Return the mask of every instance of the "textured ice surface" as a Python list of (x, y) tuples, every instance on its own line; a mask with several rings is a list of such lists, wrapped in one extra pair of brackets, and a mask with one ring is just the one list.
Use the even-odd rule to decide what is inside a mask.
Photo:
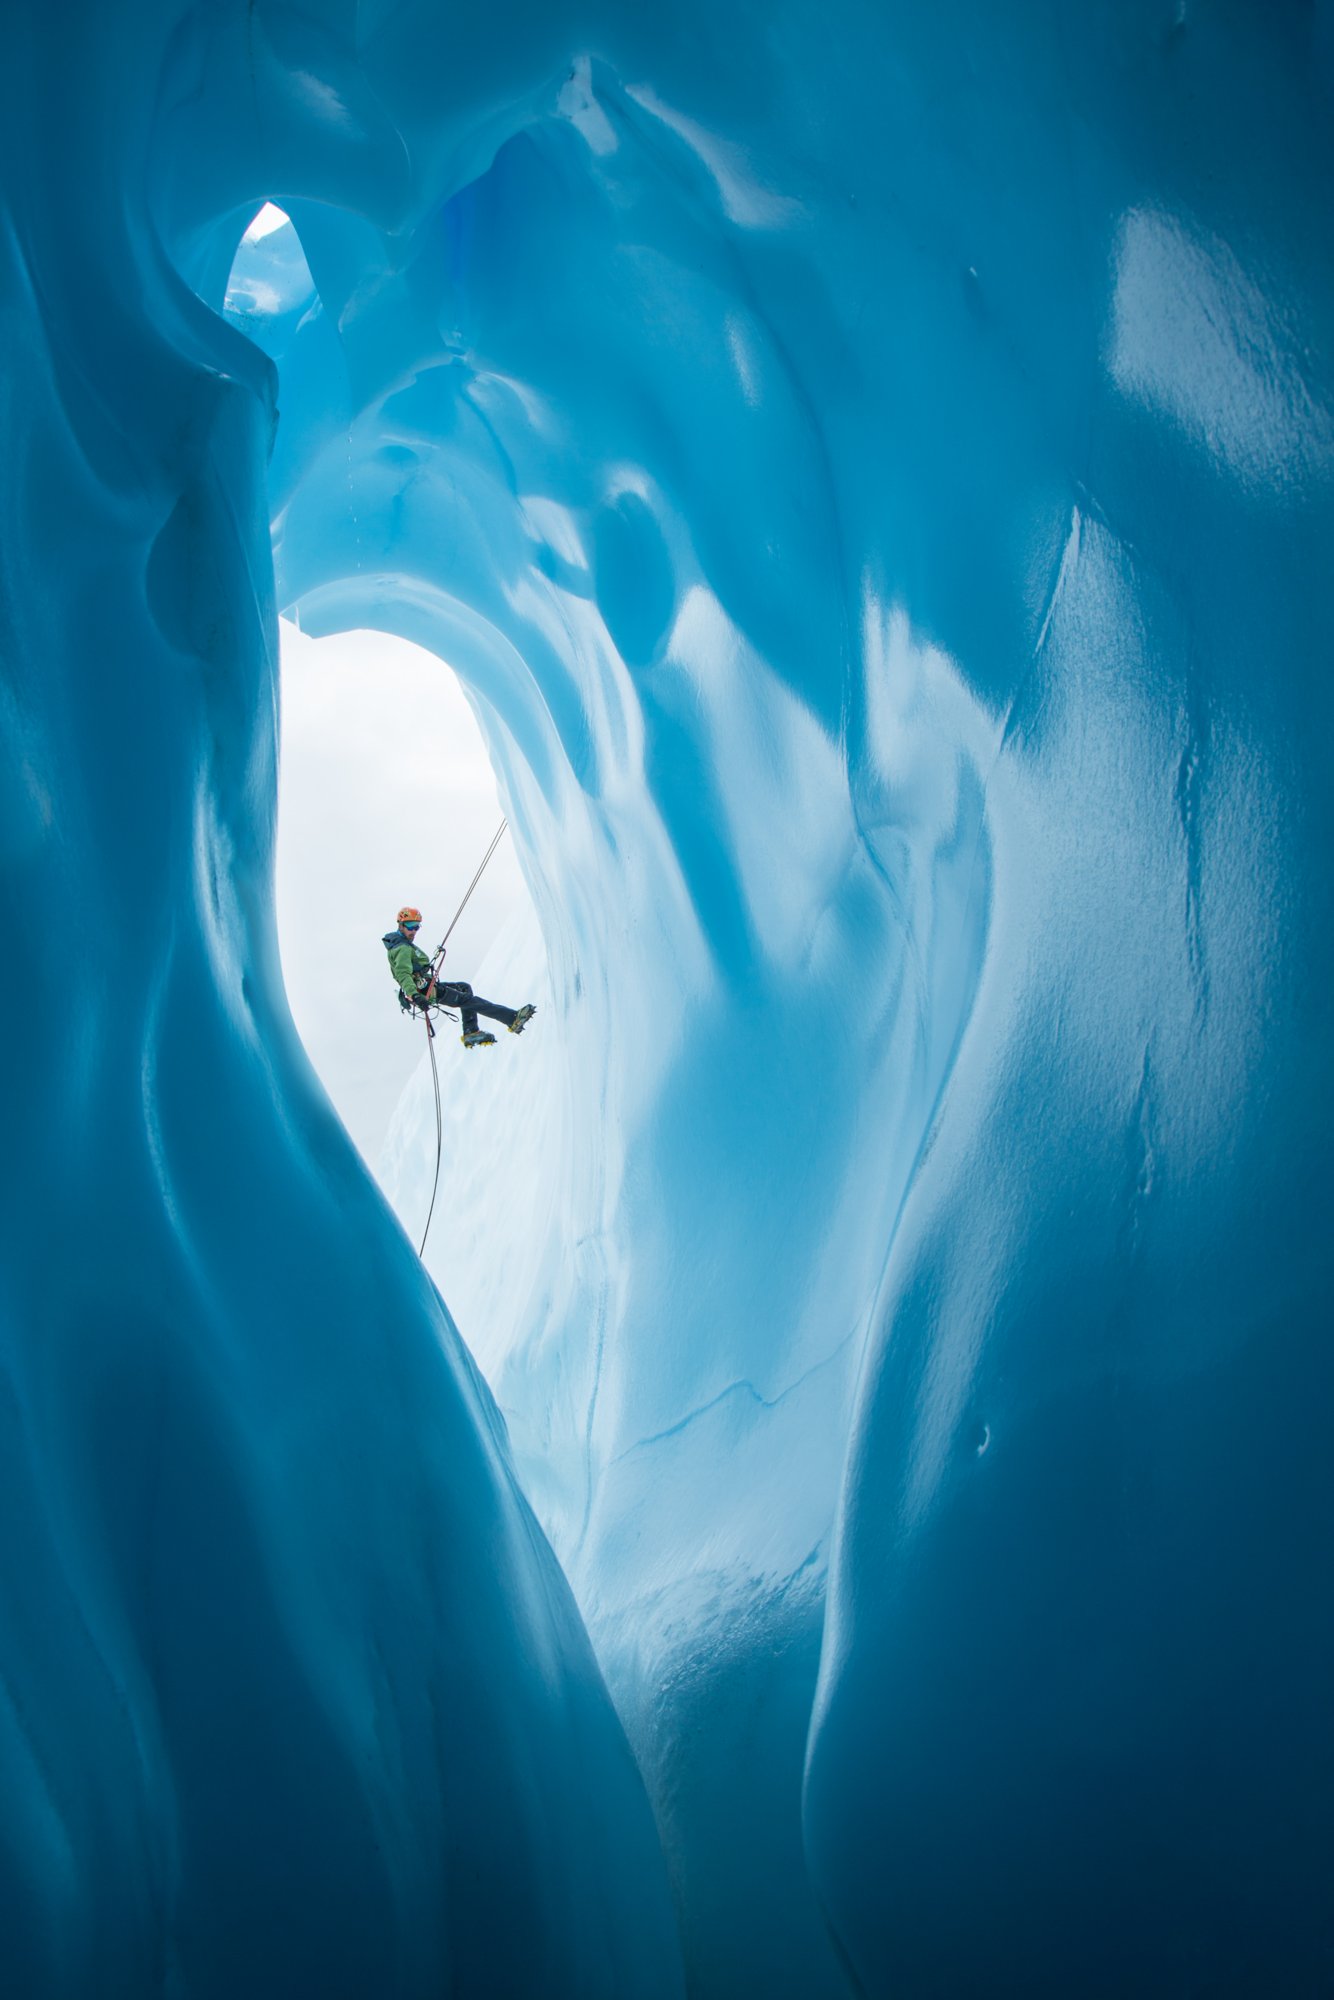
[[(284, 1992), (314, 1962), (329, 1993), (658, 1992), (676, 1977), (649, 1824), (563, 1581), (514, 1488), (484, 1390), (304, 1070), (279, 993), (269, 914), (273, 594), (312, 630), (380, 624), (437, 649), (472, 691), (540, 917), (550, 982), (533, 1035), (450, 1072), (448, 1214), (433, 1265), (486, 1365), (524, 1487), (562, 1562), (649, 1786), (696, 1995), (1322, 1993), (1331, 1985), (1328, 1007), (1332, 292), (1329, 10), (1131, 0), (903, 9), (532, 4), (468, 16), (426, 4), (138, 6), (23, 17), (4, 76), (5, 461), (3, 878), (14, 937), (52, 910), (82, 946), (88, 1004), (57, 1006), (42, 978), (14, 982), (4, 1474), (15, 1561), (3, 1641), (11, 1946), (30, 1989), (143, 1990)], [(406, 1109), (390, 1150), (407, 1213), (422, 1142)], [(109, 1162), (68, 1218), (72, 1142)], [(235, 253), (264, 198), (293, 222)]]

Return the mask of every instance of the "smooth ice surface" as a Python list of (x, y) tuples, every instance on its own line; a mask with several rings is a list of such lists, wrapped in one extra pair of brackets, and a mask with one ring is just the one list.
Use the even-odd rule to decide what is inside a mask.
[[(89, 1004), (59, 1007), (40, 976), (5, 994), (15, 1079), (4, 1456), (17, 1583), (3, 1642), (14, 1947), (33, 1991), (87, 1991), (94, 1963), (181, 1991), (283, 1991), (314, 1952), (329, 1992), (660, 1992), (677, 1978), (650, 1823), (569, 1594), (511, 1478), (511, 1463), (562, 1564), (648, 1787), (693, 1995), (1324, 1993), (1333, 1982), (1329, 1452), (1330, 571), (1334, 372), (1329, 9), (1166, 0), (660, 10), (558, 0), (466, 15), (410, 0), (137, 6), (22, 19), (4, 77), (6, 401), (4, 882), (13, 932), (79, 938)], [(437, 650), (472, 692), (534, 896), (549, 976), (530, 1035), (449, 1067), (446, 1219), (433, 1253), (509, 1432), (303, 1067), (278, 990), (268, 899), (273, 740), (271, 528), (278, 602), (312, 631), (382, 625)], [(390, 1136), (383, 1171), (406, 1218), (423, 1172), (420, 1077)], [(517, 935), (474, 979), (534, 977), (543, 952)], [(72, 1134), (107, 1162), (69, 1212)], [(265, 199), (292, 222), (237, 247)]]

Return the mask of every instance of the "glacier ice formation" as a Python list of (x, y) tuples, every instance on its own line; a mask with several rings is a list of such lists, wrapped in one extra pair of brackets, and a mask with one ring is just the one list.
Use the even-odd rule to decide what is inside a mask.
[[(1329, 1717), (1329, 604), (1334, 436), (1330, 7), (1154, 0), (649, 9), (559, 0), (467, 15), (408, 0), (129, 0), (120, 8), (10, 9), (4, 23), (3, 879), (10, 933), (4, 1369), (0, 1944), (11, 1990), (44, 1995), (657, 1996), (1320, 1994), (1334, 1984)], [(545, 1042), (462, 1094), (437, 1274), (486, 1368), (485, 1383), (305, 1066), (282, 996), (270, 907), (278, 606), (313, 630), (380, 625), (430, 646), (462, 675), (487, 736), (533, 892), (550, 979)], [(498, 1163), (490, 1202), (467, 1155), (469, 1103)], [(266, 198), (291, 226), (241, 242)], [(406, 1203), (417, 1139), (396, 1135)]]

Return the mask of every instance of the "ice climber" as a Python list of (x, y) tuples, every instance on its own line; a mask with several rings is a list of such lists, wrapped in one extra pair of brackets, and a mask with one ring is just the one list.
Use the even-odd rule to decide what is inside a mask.
[(458, 1008), (461, 1017), (463, 1046), (470, 1048), (494, 1045), (496, 1037), (479, 1027), (479, 1013), (504, 1024), (512, 1034), (520, 1034), (536, 1012), (533, 1004), (525, 1004), (517, 1010), (479, 998), (467, 982), (448, 982), (432, 977), (432, 962), (414, 943), (422, 921), (420, 910), (406, 905), (397, 912), (397, 929), (383, 937), (392, 974), (400, 989), (400, 1005), (407, 1011), (439, 1005)]

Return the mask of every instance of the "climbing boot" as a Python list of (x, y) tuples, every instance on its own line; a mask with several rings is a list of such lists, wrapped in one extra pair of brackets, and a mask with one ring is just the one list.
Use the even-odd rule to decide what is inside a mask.
[(479, 1029), (464, 1033), (461, 1037), (461, 1041), (466, 1048), (477, 1048), (495, 1044), (495, 1036), (485, 1031)]
[(536, 1010), (532, 1003), (524, 1004), (516, 1013), (514, 1019), (509, 1025), (509, 1032), (513, 1034), (520, 1034), (526, 1025), (533, 1017)]

